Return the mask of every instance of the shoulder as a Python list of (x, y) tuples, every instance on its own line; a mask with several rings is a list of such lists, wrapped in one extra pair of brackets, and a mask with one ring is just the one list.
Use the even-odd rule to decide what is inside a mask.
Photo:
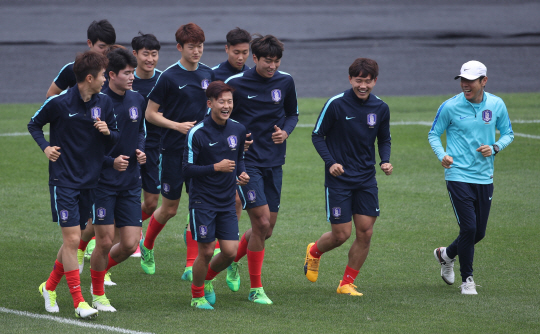
[(463, 100), (465, 99), (463, 93), (460, 93), (448, 99), (441, 104), (439, 108), (439, 112), (445, 110), (443, 111), (448, 111), (453, 109), (457, 107), (464, 102)]
[(345, 95), (345, 91), (341, 93), (336, 95), (327, 100), (327, 101), (325, 104), (325, 108), (326, 108), (333, 104), (334, 106), (338, 105), (342, 102)]
[(216, 70), (219, 69), (222, 64), (222, 63), (219, 64), (211, 68), (214, 72)]
[(139, 93), (132, 90), (127, 90), (129, 91), (126, 91), (127, 96), (131, 101), (135, 101), (137, 103), (144, 103), (145, 101), (144, 97), (140, 94)]
[(73, 70), (74, 62), (70, 62), (63, 66), (61, 70), (59, 71), (62, 72), (68, 70), (74, 71)]
[(246, 130), (245, 126), (239, 122), (233, 119), (229, 118), (230, 123), (229, 121), (231, 127), (232, 127), (240, 132), (245, 132)]
[(372, 102), (376, 106), (383, 107), (381, 108), (389, 109), (388, 105), (380, 98), (377, 96), (373, 94), (372, 94), (374, 98)]
[(238, 81), (242, 79), (244, 76), (246, 72), (241, 72), (241, 73), (234, 75), (225, 80), (225, 83), (233, 83)]
[(496, 95), (486, 92), (485, 93), (487, 98), (487, 102), (491, 104), (498, 105), (505, 105), (503, 99)]
[(213, 72), (213, 69), (209, 66), (203, 63), (199, 62), (199, 66), (198, 70), (209, 72)]

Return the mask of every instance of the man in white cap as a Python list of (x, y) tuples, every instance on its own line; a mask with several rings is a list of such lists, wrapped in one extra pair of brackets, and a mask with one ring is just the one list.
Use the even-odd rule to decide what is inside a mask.
[[(439, 108), (428, 136), (430, 145), (445, 169), (445, 178), (450, 198), (460, 230), (458, 237), (447, 247), (436, 248), (433, 253), (441, 267), (441, 277), (449, 285), (454, 284), (454, 273), (453, 269), (455, 258), (459, 257), (461, 277), (462, 275), (461, 294), (477, 295), (476, 285), (473, 279), (473, 261), (475, 244), (484, 238), (493, 194), (494, 156), (504, 149), (513, 141), (514, 135), (506, 107), (502, 99), (484, 91), (488, 79), (486, 66), (479, 61), (470, 61), (462, 65), (460, 73), (455, 79), (460, 79), (462, 92), (446, 101)], [(446, 131), (446, 150), (443, 148), (440, 137)], [(500, 138), (496, 141), (496, 130), (500, 131)]]

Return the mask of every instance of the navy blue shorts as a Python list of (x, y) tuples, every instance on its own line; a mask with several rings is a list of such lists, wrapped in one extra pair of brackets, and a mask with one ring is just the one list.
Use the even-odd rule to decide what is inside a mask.
[(160, 179), (159, 175), (160, 171), (160, 158), (159, 147), (154, 148), (146, 148), (145, 155), (146, 153), (146, 163), (142, 165), (140, 170), (142, 182), (142, 188), (145, 192), (153, 194), (159, 194)]
[(213, 242), (216, 238), (222, 240), (233, 240), (237, 241), (239, 238), (239, 231), (237, 215), (234, 206), (229, 211), (217, 211), (205, 209), (196, 209), (190, 208), (190, 213), (189, 217), (192, 237), (194, 241), (205, 243)]
[(378, 189), (376, 185), (372, 187), (363, 189), (345, 189), (325, 188), (326, 196), (326, 205), (327, 221), (333, 224), (349, 223), (352, 219), (352, 215), (355, 214), (370, 216), (379, 216)]
[(283, 175), (282, 166), (272, 167), (264, 167), (246, 166), (246, 173), (249, 175), (250, 179), (247, 185), (239, 187), (237, 188), (244, 209), (249, 209), (268, 204), (270, 212), (278, 212), (280, 207), (280, 201)]
[(170, 200), (176, 200), (180, 199), (182, 191), (183, 184), (185, 180), (183, 175), (182, 168), (183, 157), (180, 151), (177, 155), (161, 155), (161, 192), (162, 196)]
[(100, 225), (114, 225), (119, 228), (126, 226), (132, 226), (141, 227), (142, 225), (141, 206), (141, 188), (119, 191), (114, 191), (97, 187), (95, 190), (95, 198), (93, 224)]
[(91, 211), (94, 200), (94, 189), (85, 189), (81, 190), (55, 186), (50, 186), (51, 208), (53, 222), (57, 222), (62, 227), (67, 227), (80, 226), (81, 229), (85, 229), (88, 218), (88, 213)]

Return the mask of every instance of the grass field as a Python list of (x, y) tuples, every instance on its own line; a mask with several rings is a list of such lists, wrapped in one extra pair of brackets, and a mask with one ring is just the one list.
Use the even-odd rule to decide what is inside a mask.
[[(224, 274), (220, 275), (215, 283), (217, 302), (213, 313), (190, 308), (190, 284), (180, 279), (185, 261), (186, 250), (182, 237), (186, 213), (187, 198), (182, 199), (178, 216), (169, 222), (155, 244), (156, 274), (150, 277), (142, 272), (138, 259), (131, 258), (112, 270), (112, 278), (119, 285), (107, 288), (107, 294), (118, 313), (101, 313), (95, 321), (74, 321), (85, 324), (113, 326), (126, 330), (160, 333), (534, 333), (540, 332), (540, 292), (537, 242), (540, 234), (540, 123), (530, 122), (539, 119), (540, 94), (499, 94), (506, 101), (516, 135), (514, 142), (497, 157), (495, 165), (495, 193), (486, 238), (476, 246), (475, 281), (481, 285), (478, 296), (461, 296), (457, 284), (448, 287), (439, 276), (440, 268), (432, 254), (434, 248), (448, 245), (459, 232), (445, 187), (443, 170), (426, 140), (429, 127), (419, 122), (432, 122), (439, 104), (450, 96), (422, 97), (381, 97), (390, 105), (392, 121), (405, 123), (391, 126), (393, 175), (388, 177), (378, 172), (381, 215), (376, 224), (370, 254), (356, 281), (364, 297), (356, 298), (336, 294), (335, 290), (343, 273), (351, 241), (322, 257), (319, 279), (315, 284), (306, 280), (302, 270), (305, 247), (330, 228), (325, 220), (323, 187), (324, 177), (322, 161), (311, 144), (311, 126), (298, 127), (289, 139), (280, 215), (272, 238), (268, 240), (263, 271), (263, 284), (268, 295), (275, 303), (271, 306), (255, 305), (247, 301), (249, 282), (245, 258), (241, 270), (243, 282), (239, 292), (233, 293), (226, 287)], [(28, 314), (47, 315), (37, 286), (48, 278), (61, 240), (59, 227), (51, 221), (48, 186), (47, 160), (30, 136), (5, 136), (6, 133), (26, 132), (26, 124), (40, 105), (0, 105), (0, 222), (2, 259), (0, 273), (0, 333), (111, 333), (107, 328), (83, 328), (70, 323), (32, 318)], [(325, 99), (301, 99), (299, 124), (313, 125)], [(74, 320), (71, 298), (63, 279), (58, 288), (59, 318)], [(85, 298), (91, 301), (88, 262), (80, 280)], [(245, 213), (240, 222), (240, 231), (244, 231), (249, 224)], [(26, 315), (7, 313), (6, 309), (27, 312)], [(459, 280), (458, 263), (455, 276)]]

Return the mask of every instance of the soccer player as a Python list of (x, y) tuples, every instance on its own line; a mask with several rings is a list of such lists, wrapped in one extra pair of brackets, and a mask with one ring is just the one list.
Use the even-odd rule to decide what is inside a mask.
[[(213, 71), (207, 66), (199, 62), (203, 53), (205, 37), (203, 30), (197, 25), (193, 23), (189, 23), (180, 27), (176, 33), (177, 48), (181, 55), (181, 59), (162, 73), (148, 96), (149, 100), (146, 115), (147, 121), (163, 128), (161, 150), (161, 185), (162, 205), (152, 214), (144, 239), (140, 241), (141, 257), (141, 266), (146, 274), (155, 274), (154, 247), (154, 241), (169, 220), (176, 215), (185, 178), (182, 172), (182, 166), (183, 152), (186, 134), (195, 124), (203, 119), (207, 111), (205, 91), (214, 77)], [(187, 238), (190, 243), (190, 233)]]
[[(139, 33), (139, 36), (134, 37), (131, 42), (133, 53), (137, 60), (137, 67), (134, 74), (133, 90), (141, 94), (145, 99), (145, 110), (148, 103), (148, 96), (162, 72), (156, 68), (159, 57), (160, 44), (156, 37), (152, 34), (145, 34)], [(146, 162), (141, 168), (141, 172), (143, 195), (143, 202), (141, 206), (142, 220), (144, 221), (150, 217), (157, 207), (159, 196), (159, 147), (161, 135), (161, 128), (149, 122), (145, 122), (146, 128), (146, 142), (145, 146)], [(140, 247), (137, 245), (137, 250), (131, 256), (140, 257)]]
[(306, 277), (312, 282), (317, 281), (320, 258), (322, 254), (340, 246), (350, 237), (353, 221), (356, 235), (348, 254), (348, 262), (343, 277), (337, 289), (337, 294), (347, 294), (353, 296), (362, 296), (353, 283), (366, 259), (368, 254), (375, 221), (380, 212), (379, 206), (375, 162), (375, 141), (377, 141), (381, 170), (387, 175), (391, 175), (393, 168), (390, 163), (391, 141), (389, 122), (390, 112), (387, 104), (371, 93), (377, 81), (378, 73), (378, 65), (373, 59), (357, 58), (349, 68), (349, 81), (352, 88), (328, 100), (319, 116), (312, 135), (312, 142), (325, 164), (325, 185), (327, 221), (331, 223), (331, 231), (325, 233), (315, 242), (307, 246), (304, 268)]
[(250, 69), (249, 66), (245, 65), (246, 62), (249, 56), (249, 45), (251, 41), (251, 35), (246, 30), (236, 27), (236, 28), (228, 32), (226, 36), (227, 43), (225, 46), (225, 51), (228, 56), (227, 60), (219, 64), (212, 68), (214, 72), (216, 80), (224, 81), (230, 77)]
[[(116, 38), (115, 30), (108, 20), (102, 20), (98, 21), (93, 21), (87, 29), (87, 44), (90, 50), (103, 54), (106, 54), (110, 47), (115, 44)], [(74, 63), (70, 62), (63, 67), (51, 84), (47, 92), (46, 99), (53, 95), (57, 95), (68, 88), (75, 86), (77, 82), (73, 69)]]
[[(105, 89), (103, 93), (109, 96), (113, 102), (115, 116), (120, 134), (118, 141), (112, 148), (105, 159), (99, 180), (99, 184), (95, 191), (95, 198), (93, 224), (96, 235), (96, 245), (91, 258), (91, 275), (92, 281), (93, 307), (100, 311), (115, 312), (116, 310), (105, 295), (104, 286), (105, 275), (110, 268), (122, 262), (130, 256), (136, 249), (140, 239), (142, 222), (140, 209), (141, 191), (141, 180), (139, 168), (139, 164), (144, 164), (146, 159), (144, 151), (145, 139), (144, 115), (145, 101), (141, 95), (131, 90), (134, 77), (134, 70), (137, 65), (137, 60), (130, 52), (124, 49), (117, 49), (107, 54), (108, 64), (109, 87)], [(118, 229), (120, 239), (119, 243), (114, 244), (115, 228)]]
[(290, 74), (278, 71), (284, 49), (282, 44), (275, 36), (269, 35), (264, 36), (256, 35), (250, 47), (256, 67), (231, 77), (225, 82), (234, 88), (234, 108), (231, 116), (247, 128), (248, 133), (252, 133), (253, 143), (245, 153), (246, 172), (250, 177), (249, 183), (240, 189), (252, 226), (241, 238), (237, 255), (234, 261), (236, 263), (247, 254), (251, 288), (248, 299), (258, 304), (273, 304), (263, 290), (261, 279), (261, 271), (264, 258), (265, 239), (269, 238), (276, 223), (280, 204), (282, 177), (282, 166), (285, 162), (286, 140), (294, 129), (298, 121), (298, 107), (294, 82)]
[[(77, 251), (82, 229), (84, 229), (93, 201), (93, 190), (97, 187), (99, 175), (106, 151), (106, 145), (116, 142), (118, 135), (112, 101), (107, 95), (99, 94), (105, 79), (104, 74), (108, 61), (104, 55), (90, 51), (77, 55), (73, 68), (78, 83), (61, 95), (56, 95), (48, 99), (32, 118), (28, 125), (28, 130), (49, 160), (49, 180), (53, 221), (58, 223), (61, 229), (63, 240), (53, 269), (48, 280), (40, 285), (39, 290), (44, 298), (46, 312), (60, 312), (56, 300), (56, 286), (65, 274), (74, 305), (76, 317), (89, 318), (97, 316), (98, 310), (92, 308), (85, 302), (81, 293), (80, 280), (77, 259)], [(46, 141), (43, 132), (43, 125), (50, 123), (50, 142)]]
[[(514, 140), (514, 133), (506, 107), (502, 99), (485, 91), (487, 80), (487, 67), (480, 62), (472, 60), (462, 65), (460, 73), (455, 79), (460, 79), (461, 93), (444, 102), (439, 108), (428, 136), (429, 142), (435, 154), (445, 169), (445, 179), (450, 198), (459, 227), (459, 236), (447, 247), (439, 247), (434, 250), (434, 255), (441, 267), (441, 277), (449, 285), (453, 284), (455, 279), (453, 268), (456, 256), (459, 258), (462, 283), (460, 287), (462, 295), (477, 295), (476, 286), (473, 277), (473, 261), (476, 243), (484, 238), (494, 189), (493, 183), (494, 161), (496, 154), (507, 147)], [(443, 148), (440, 137), (446, 130), (446, 150)], [(500, 130), (500, 138), (496, 141), (496, 130)]]
[[(211, 114), (189, 131), (184, 151), (183, 169), (185, 178), (190, 178), (189, 199), (190, 220), (192, 237), (198, 243), (198, 254), (192, 266), (193, 277), (191, 306), (201, 309), (213, 309), (216, 299), (212, 281), (218, 273), (227, 268), (235, 258), (238, 246), (238, 221), (235, 209), (235, 200), (236, 184), (246, 185), (250, 177), (246, 174), (243, 161), (244, 143), (247, 131), (243, 125), (229, 118), (233, 105), (232, 88), (221, 81), (214, 81), (207, 87), (206, 94)], [(220, 241), (221, 251), (213, 257), (216, 237)]]

